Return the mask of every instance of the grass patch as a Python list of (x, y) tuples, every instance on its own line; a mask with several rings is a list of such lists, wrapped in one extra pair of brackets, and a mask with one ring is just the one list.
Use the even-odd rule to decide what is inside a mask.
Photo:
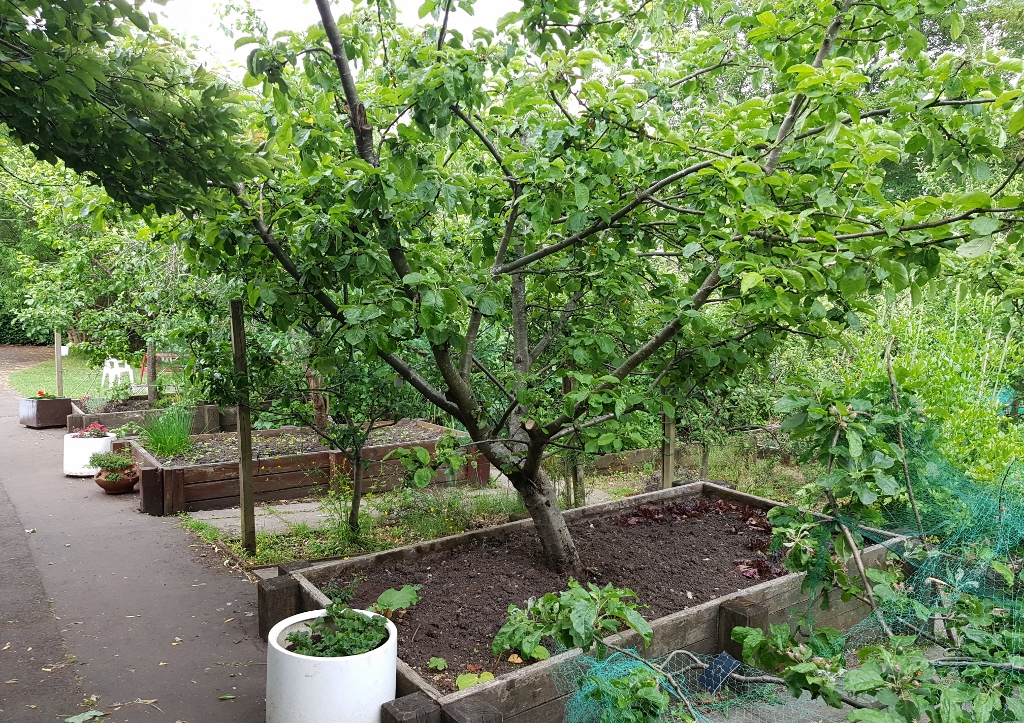
[(194, 533), (207, 543), (219, 540), (250, 565), (278, 564), (300, 559), (355, 556), (394, 548), (508, 522), (510, 518), (525, 515), (526, 510), (518, 496), (511, 492), (472, 495), (459, 488), (402, 490), (366, 496), (360, 519), (360, 533), (354, 536), (348, 526), (348, 496), (333, 492), (322, 500), (327, 517), (320, 526), (296, 523), (285, 533), (256, 532), (256, 555), (248, 555), (242, 547), (240, 539), (223, 534), (214, 526), (183, 513), (179, 515), (181, 527)]
[[(87, 395), (94, 398), (104, 398), (104, 392), (100, 388), (102, 377), (102, 368), (89, 368), (86, 358), (73, 353), (62, 359), (65, 397), (78, 398)], [(55, 363), (53, 358), (30, 367), (13, 372), (8, 377), (9, 384), (23, 396), (34, 397), (39, 390), (56, 395)], [(138, 381), (138, 370), (134, 370)]]

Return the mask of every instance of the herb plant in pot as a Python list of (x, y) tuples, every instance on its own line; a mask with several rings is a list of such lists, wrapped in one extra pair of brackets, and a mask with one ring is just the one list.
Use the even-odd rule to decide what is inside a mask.
[(106, 494), (122, 494), (131, 492), (139, 480), (140, 473), (131, 456), (121, 453), (108, 452), (93, 454), (89, 462), (91, 466), (97, 467), (99, 471), (94, 476), (96, 483), (103, 489)]
[(381, 705), (395, 699), (398, 631), (390, 618), (396, 608), (386, 609), (380, 606), (389, 594), (393, 605), (396, 594), (403, 599), (398, 604), (407, 607), (418, 601), (417, 586), (406, 586), (401, 590), (387, 590), (370, 610), (357, 610), (348, 607), (342, 598), (337, 598), (325, 609), (310, 611), (286, 618), (272, 628), (268, 637), (266, 723), (381, 723)]
[(91, 477), (99, 471), (98, 467), (91, 466), (90, 460), (94, 454), (111, 452), (113, 440), (117, 437), (115, 433), (111, 432), (102, 424), (94, 422), (84, 429), (64, 435), (64, 476)]

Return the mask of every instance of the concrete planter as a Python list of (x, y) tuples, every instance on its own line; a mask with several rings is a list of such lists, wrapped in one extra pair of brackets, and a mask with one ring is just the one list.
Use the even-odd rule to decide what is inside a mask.
[(104, 437), (84, 437), (76, 438), (72, 432), (64, 435), (63, 467), (65, 476), (92, 477), (98, 472), (100, 468), (90, 466), (89, 461), (93, 454), (111, 452), (113, 442), (117, 434), (109, 433)]
[(73, 404), (71, 398), (54, 398), (50, 399), (35, 397), (31, 398), (21, 398), (19, 405), (19, 424), (31, 428), (45, 428), (65, 426), (68, 415), (72, 413)]
[[(442, 720), (476, 721), (515, 721), (523, 723), (554, 723), (564, 718), (564, 701), (556, 688), (552, 672), (582, 652), (573, 649), (460, 692), (443, 694), (399, 658), (396, 689), (401, 697), (386, 707), (385, 720), (436, 720), (439, 708)], [(789, 574), (650, 621), (654, 632), (653, 644), (642, 653), (651, 658), (682, 648), (697, 653), (737, 652), (731, 640), (732, 629), (738, 626), (762, 627), (787, 619), (788, 612), (808, 609), (808, 593), (802, 590), (805, 574)], [(321, 608), (329, 601), (318, 586), (335, 577), (350, 576), (369, 568), (414, 559), (428, 552), (452, 549), (481, 538), (500, 538), (516, 531), (533, 527), (532, 519), (517, 522), (347, 560), (305, 561), (279, 566), (280, 576), (261, 580), (258, 589), (260, 631), (263, 635), (281, 618), (305, 609)], [(639, 505), (704, 496), (770, 509), (779, 503), (708, 483), (699, 482), (564, 512), (568, 521), (608, 516)], [(831, 608), (818, 623), (842, 629), (861, 621), (871, 610), (857, 599), (845, 604), (834, 600)], [(876, 545), (867, 549), (862, 557), (868, 567), (884, 566), (887, 546)], [(608, 640), (621, 646), (643, 648), (636, 635), (620, 635)]]
[[(395, 699), (398, 631), (390, 620), (386, 621), (389, 637), (381, 646), (361, 655), (327, 658), (301, 655), (285, 649), (287, 635), (305, 628), (309, 622), (323, 616), (326, 611), (321, 609), (292, 616), (278, 623), (270, 633), (268, 641), (267, 672), (266, 723), (381, 723), (381, 706)], [(372, 613), (360, 610), (365, 616)]]

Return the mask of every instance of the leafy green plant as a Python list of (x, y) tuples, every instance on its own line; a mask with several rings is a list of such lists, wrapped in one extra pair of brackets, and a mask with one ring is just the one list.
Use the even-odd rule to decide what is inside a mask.
[(114, 430), (118, 438), (121, 439), (128, 437), (140, 436), (143, 431), (143, 427), (134, 421), (129, 421)]
[(369, 607), (373, 611), (382, 614), (390, 620), (395, 613), (407, 609), (418, 603), (422, 598), (417, 594), (422, 585), (405, 585), (399, 589), (388, 589), (381, 593), (376, 602)]
[(438, 657), (431, 657), (428, 663), (428, 668), (439, 671), (443, 671), (447, 669), (448, 665), (446, 659)]
[(123, 475), (118, 472), (108, 472), (105, 479), (109, 482), (118, 482), (123, 479)]
[(173, 407), (168, 409), (161, 415), (149, 418), (143, 425), (141, 440), (144, 447), (158, 457), (172, 457), (188, 451), (192, 448), (191, 433), (193, 414), (190, 409), (182, 407)]
[(134, 464), (134, 460), (132, 456), (128, 454), (117, 452), (106, 452), (92, 454), (89, 461), (89, 467), (96, 467), (104, 470), (117, 471), (125, 470)]
[(517, 650), (524, 658), (545, 659), (551, 654), (540, 642), (545, 638), (550, 638), (564, 648), (581, 648), (585, 653), (596, 647), (599, 658), (604, 656), (606, 648), (603, 638), (616, 632), (624, 625), (638, 632), (647, 647), (650, 643), (654, 632), (638, 610), (638, 604), (627, 599), (637, 597), (631, 590), (614, 588), (609, 584), (602, 588), (590, 582), (584, 587), (570, 577), (567, 590), (559, 593), (549, 593), (538, 599), (531, 598), (523, 610), (512, 604), (508, 610), (508, 620), (497, 633), (492, 644), (492, 654), (497, 657), (507, 650)]
[(396, 449), (386, 455), (383, 462), (393, 458), (398, 460), (407, 471), (406, 484), (412, 487), (422, 489), (430, 484), (436, 471), (430, 454), (424, 447), (418, 446)]
[(456, 680), (456, 686), (458, 690), (463, 690), (494, 679), (493, 673), (484, 671), (486, 672), (474, 673), (470, 672), (459, 675)]
[(336, 580), (329, 581), (322, 589), (323, 593), (332, 599), (333, 601), (348, 604), (354, 597), (361, 579), (357, 576), (343, 586), (339, 585)]
[(332, 602), (326, 609), (326, 614), (308, 625), (308, 629), (291, 633), (286, 638), (290, 645), (288, 649), (298, 654), (316, 657), (342, 657), (362, 654), (377, 648), (390, 636), (385, 618), (375, 614), (364, 614), (351, 609), (341, 602)]
[(588, 697), (601, 703), (602, 707), (601, 723), (656, 723), (669, 710), (670, 697), (661, 687), (660, 677), (647, 666), (639, 665), (623, 677), (612, 679), (590, 676), (583, 678), (579, 683), (592, 685), (593, 689), (588, 693)]

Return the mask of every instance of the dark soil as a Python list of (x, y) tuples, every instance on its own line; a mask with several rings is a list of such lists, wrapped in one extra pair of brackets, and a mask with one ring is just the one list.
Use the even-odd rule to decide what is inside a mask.
[[(274, 436), (252, 435), (253, 459), (259, 459), (300, 454), (312, 452), (328, 451), (332, 448), (324, 444), (318, 435), (311, 433), (287, 433)], [(236, 433), (225, 433), (214, 439), (195, 442), (191, 451), (169, 458), (160, 458), (160, 462), (166, 466), (180, 466), (232, 462), (238, 462), (238, 441)]]
[(89, 413), (106, 413), (136, 411), (143, 411), (151, 408), (150, 402), (146, 399), (130, 399), (122, 401), (117, 401), (111, 400), (107, 401), (83, 398), (77, 401), (77, 404), (80, 408)]
[(409, 442), (421, 442), (434, 440), (439, 437), (438, 430), (423, 427), (413, 421), (403, 420), (393, 424), (383, 423), (387, 426), (374, 427), (369, 436), (365, 446), (381, 446)]
[[(763, 511), (743, 505), (701, 498), (640, 507), (614, 517), (591, 519), (569, 524), (586, 570), (582, 581), (631, 589), (647, 608), (642, 612), (649, 621), (784, 574), (785, 570), (770, 564), (765, 555), (771, 530)], [(490, 648), (494, 636), (505, 621), (509, 604), (523, 606), (528, 598), (566, 589), (568, 578), (545, 567), (540, 546), (533, 533), (525, 530), (502, 540), (489, 540), (363, 573), (352, 607), (367, 608), (383, 590), (408, 584), (422, 584), (421, 602), (401, 617), (397, 616), (400, 657), (445, 692), (454, 690), (455, 677), (465, 671), (495, 668)], [(443, 674), (427, 668), (430, 657), (444, 658), (449, 666)], [(516, 669), (505, 654), (495, 670), (495, 675)], [(334, 582), (343, 585), (350, 581), (342, 578)]]

